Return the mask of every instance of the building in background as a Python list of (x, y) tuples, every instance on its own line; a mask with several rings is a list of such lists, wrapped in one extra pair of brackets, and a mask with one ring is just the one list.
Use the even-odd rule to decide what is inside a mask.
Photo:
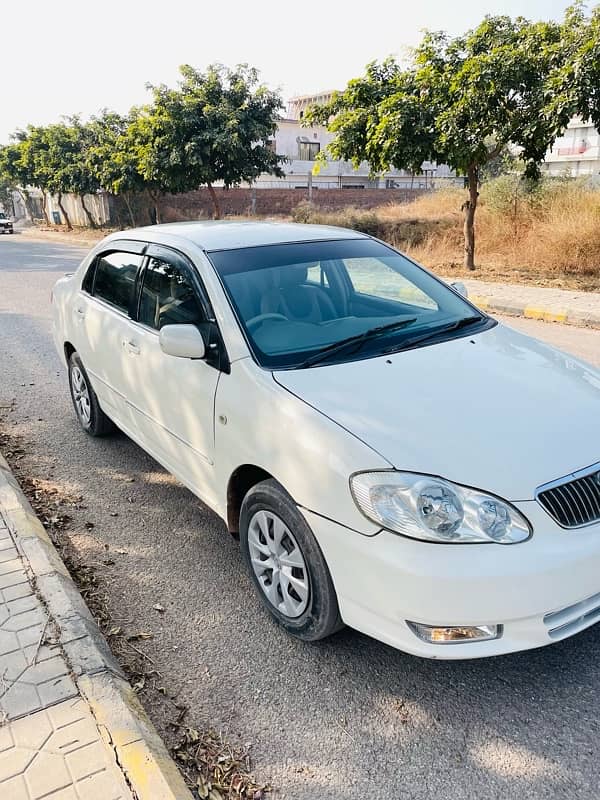
[(334, 91), (324, 91), (316, 94), (295, 97), (289, 100), (286, 117), (280, 120), (272, 145), (274, 151), (288, 159), (283, 166), (285, 177), (279, 179), (269, 175), (262, 175), (253, 185), (257, 188), (305, 188), (310, 185), (314, 188), (402, 188), (427, 189), (446, 184), (464, 184), (447, 166), (424, 162), (420, 173), (415, 174), (402, 170), (393, 169), (376, 178), (370, 178), (368, 163), (363, 163), (356, 169), (349, 161), (331, 160), (321, 164), (317, 174), (312, 174), (318, 154), (335, 138), (323, 125), (303, 126), (302, 121), (306, 109), (313, 104), (325, 104), (331, 100)]
[(581, 177), (588, 177), (600, 183), (600, 134), (591, 122), (584, 122), (580, 117), (574, 117), (561, 137), (557, 139), (551, 150), (547, 153), (543, 167), (544, 174), (554, 177), (568, 175), (574, 178)]

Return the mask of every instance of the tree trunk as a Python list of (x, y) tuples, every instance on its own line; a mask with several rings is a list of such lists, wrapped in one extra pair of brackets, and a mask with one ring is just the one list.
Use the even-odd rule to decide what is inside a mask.
[(474, 222), (478, 199), (478, 171), (476, 166), (470, 165), (467, 172), (469, 197), (463, 204), (462, 209), (464, 213), (464, 265), (467, 270), (475, 270), (475, 235)]
[(26, 217), (33, 223), (33, 213), (29, 196), (27, 190), (17, 189), (17, 192), (22, 199), (25, 210)]
[(88, 219), (91, 228), (95, 230), (97, 226), (92, 214), (85, 204), (85, 194), (79, 194), (82, 207)]
[(161, 212), (159, 202), (160, 193), (158, 192), (153, 193), (152, 191), (148, 190), (148, 193), (153, 203), (154, 211), (155, 224), (161, 224)]
[(60, 191), (57, 195), (57, 202), (66, 223), (68, 232), (73, 230), (71, 222), (67, 213), (62, 203), (62, 194)]
[(131, 221), (132, 227), (136, 228), (136, 222), (134, 214), (132, 208), (130, 200), (129, 193), (123, 193), (123, 199), (125, 204)]
[(217, 195), (214, 188), (211, 183), (207, 183), (207, 187), (210, 194), (214, 209), (213, 219), (221, 219), (221, 210)]
[(42, 190), (41, 197), (42, 206), (42, 210), (45, 222), (49, 227), (50, 223), (47, 208), (47, 199), (46, 192)]

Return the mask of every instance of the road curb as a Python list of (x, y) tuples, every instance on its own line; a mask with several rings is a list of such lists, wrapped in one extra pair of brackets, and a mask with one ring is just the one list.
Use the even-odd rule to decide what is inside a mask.
[(574, 325), (574, 326), (600, 328), (600, 312), (582, 312), (566, 308), (535, 306), (522, 303), (494, 299), (493, 297), (485, 295), (469, 294), (469, 300), (484, 311), (492, 312), (538, 320)]
[(16, 543), (17, 548), (28, 567), (32, 583), (59, 631), (59, 641), (80, 694), (87, 702), (104, 739), (113, 749), (116, 760), (128, 783), (136, 800), (192, 800), (192, 796), (165, 745), (141, 705), (83, 600), (59, 555), (5, 460), (0, 453), (0, 507)]

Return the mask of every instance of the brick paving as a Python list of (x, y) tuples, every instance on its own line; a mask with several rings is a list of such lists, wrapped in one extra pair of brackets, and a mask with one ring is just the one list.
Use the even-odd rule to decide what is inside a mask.
[(81, 698), (58, 639), (57, 632), (47, 610), (35, 591), (33, 580), (0, 513), (0, 798), (8, 800), (37, 800), (42, 797), (51, 800), (132, 800), (132, 795), (118, 765), (111, 745), (102, 735), (86, 701)]

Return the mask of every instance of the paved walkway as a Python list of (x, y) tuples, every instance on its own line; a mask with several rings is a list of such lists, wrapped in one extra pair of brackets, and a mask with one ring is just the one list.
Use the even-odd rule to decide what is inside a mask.
[(464, 279), (464, 283), (468, 289), (469, 297), (476, 305), (491, 312), (505, 313), (548, 321), (600, 327), (600, 293), (568, 290), (512, 284), (503, 284), (487, 282), (475, 279)]
[(116, 661), (47, 534), (0, 453), (0, 800), (191, 800), (191, 794)]
[(9, 800), (31, 800), (43, 797), (58, 800), (129, 800), (133, 797), (117, 764), (114, 751), (101, 734), (87, 702), (81, 698), (46, 608), (38, 596), (27, 563), (17, 550), (16, 543), (0, 512), (0, 797)]

